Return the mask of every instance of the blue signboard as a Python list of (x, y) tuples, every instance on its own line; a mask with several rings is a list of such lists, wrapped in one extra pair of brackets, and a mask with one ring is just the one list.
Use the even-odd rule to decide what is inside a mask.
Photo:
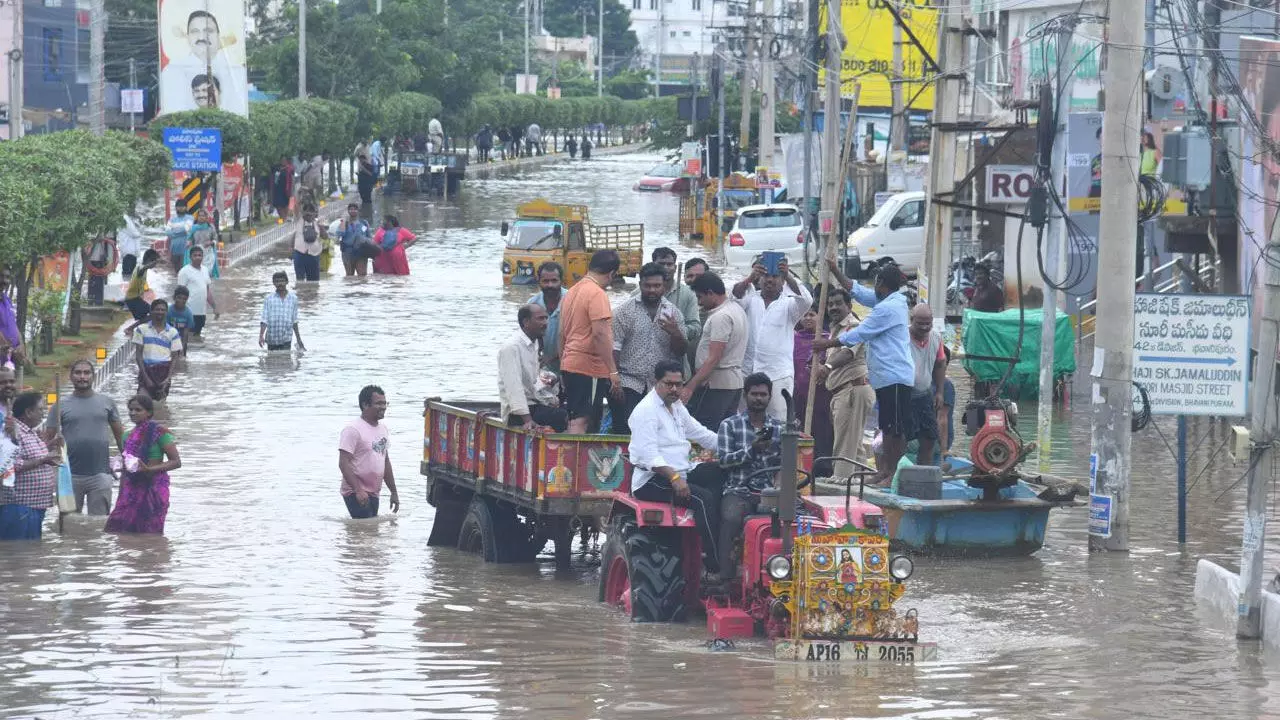
[(1091, 494), (1090, 501), (1090, 509), (1088, 529), (1089, 534), (1106, 538), (1111, 537), (1112, 521), (1112, 497), (1108, 495)]
[(222, 143), (221, 130), (216, 128), (165, 128), (163, 132), (163, 144), (171, 150), (173, 157), (173, 169), (182, 171), (217, 172), (221, 171)]

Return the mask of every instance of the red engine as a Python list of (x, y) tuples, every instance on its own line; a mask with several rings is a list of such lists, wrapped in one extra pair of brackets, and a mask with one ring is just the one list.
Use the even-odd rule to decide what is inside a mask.
[(1002, 475), (1013, 469), (1020, 458), (1021, 442), (1009, 427), (1006, 413), (1003, 408), (997, 409), (989, 408), (985, 410), (983, 423), (971, 442), (971, 458), (976, 472), (992, 475)]

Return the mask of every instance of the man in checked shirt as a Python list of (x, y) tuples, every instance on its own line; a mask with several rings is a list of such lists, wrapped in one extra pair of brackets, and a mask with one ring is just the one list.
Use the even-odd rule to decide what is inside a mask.
[(721, 523), (718, 544), (720, 574), (723, 582), (735, 578), (737, 568), (732, 561), (733, 548), (743, 528), (746, 516), (757, 510), (760, 490), (774, 485), (777, 470), (781, 467), (781, 435), (783, 423), (767, 414), (773, 392), (773, 382), (764, 373), (753, 373), (744, 380), (745, 411), (728, 417), (721, 423), (718, 433), (718, 454), (721, 468), (728, 473), (721, 505)]

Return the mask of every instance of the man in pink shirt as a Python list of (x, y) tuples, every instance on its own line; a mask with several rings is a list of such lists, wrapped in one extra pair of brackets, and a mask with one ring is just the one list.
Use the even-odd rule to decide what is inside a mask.
[(389, 440), (387, 426), (380, 422), (385, 416), (387, 405), (385, 394), (379, 386), (369, 385), (360, 390), (358, 401), (362, 416), (347, 425), (341, 433), (339, 447), (339, 468), (342, 475), (341, 494), (353, 519), (375, 518), (378, 514), (379, 494), (384, 480), (390, 492), (390, 506), (393, 512), (398, 512), (399, 502), (388, 450)]

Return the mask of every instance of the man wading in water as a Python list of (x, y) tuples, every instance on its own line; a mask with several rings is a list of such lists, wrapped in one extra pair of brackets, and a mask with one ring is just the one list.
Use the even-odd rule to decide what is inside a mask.
[(385, 416), (387, 405), (385, 394), (379, 386), (369, 385), (360, 390), (358, 401), (361, 415), (342, 430), (339, 447), (339, 469), (342, 475), (341, 493), (352, 518), (361, 519), (377, 517), (380, 491), (384, 481), (390, 492), (390, 506), (394, 514), (399, 510), (399, 501), (388, 449), (388, 427), (380, 422)]

